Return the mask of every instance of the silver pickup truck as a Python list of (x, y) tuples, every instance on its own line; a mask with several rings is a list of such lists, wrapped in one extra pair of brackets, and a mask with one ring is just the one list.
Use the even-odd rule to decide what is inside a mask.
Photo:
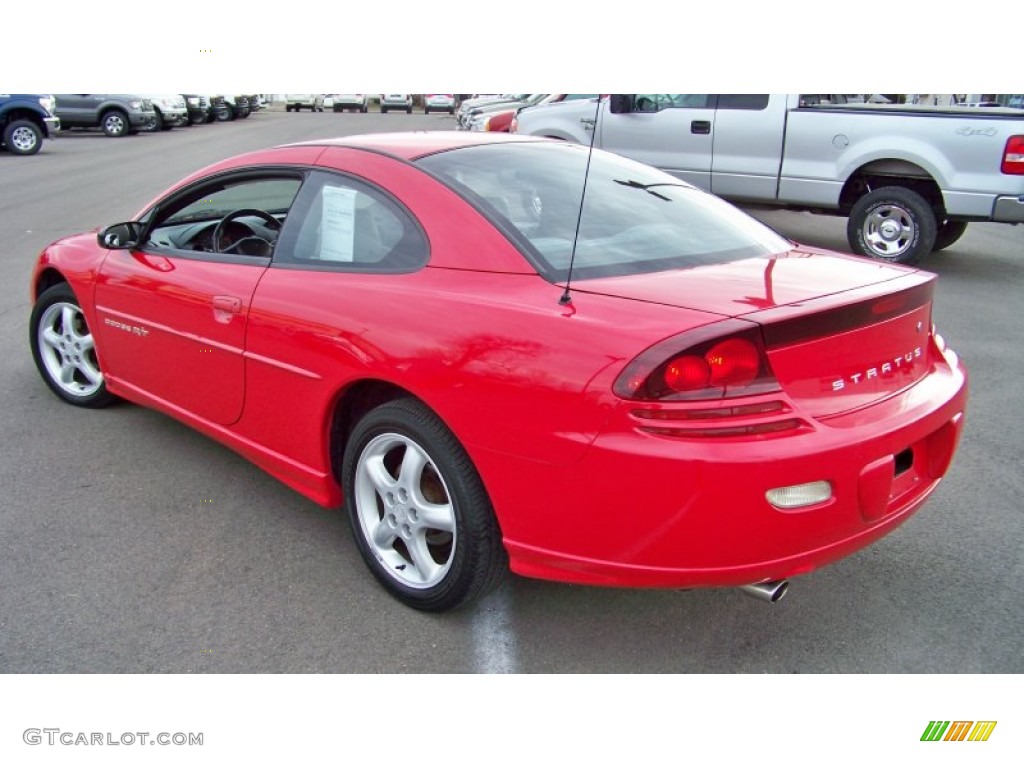
[(1024, 109), (937, 107), (861, 104), (828, 105), (793, 94), (632, 94), (540, 105), (520, 112), (514, 128), (518, 133), (551, 137), (589, 144), (653, 165), (728, 200), (846, 216), (849, 245), (858, 254), (900, 263), (916, 263), (927, 253), (953, 245), (971, 221), (1024, 222)]

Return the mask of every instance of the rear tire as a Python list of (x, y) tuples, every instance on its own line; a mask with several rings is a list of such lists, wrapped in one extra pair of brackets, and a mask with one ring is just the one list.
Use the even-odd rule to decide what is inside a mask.
[(879, 260), (908, 265), (916, 264), (931, 251), (936, 239), (937, 223), (935, 215), (927, 201), (920, 195), (912, 190), (902, 187), (893, 186), (879, 188), (860, 198), (854, 205), (849, 215), (847, 230), (849, 244), (855, 253)]
[(418, 401), (408, 397), (377, 406), (357, 422), (347, 442), (342, 463), (342, 484), (345, 491), (345, 505), (360, 554), (377, 580), (397, 599), (418, 610), (438, 612), (456, 609), (494, 588), (507, 570), (507, 559), (496, 518), (480, 477), (461, 444), (437, 416)]

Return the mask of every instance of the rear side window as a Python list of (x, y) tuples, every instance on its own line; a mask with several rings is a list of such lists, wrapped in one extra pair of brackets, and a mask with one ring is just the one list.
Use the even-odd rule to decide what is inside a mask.
[(361, 181), (342, 175), (318, 171), (313, 173), (301, 189), (275, 252), (274, 264), (280, 266), (302, 266), (312, 268), (372, 272), (408, 272), (422, 267), (428, 259), (428, 244), (420, 226), (404, 208), (383, 191)]
[(767, 108), (769, 101), (769, 94), (722, 94), (718, 96), (718, 109), (751, 110), (763, 110)]

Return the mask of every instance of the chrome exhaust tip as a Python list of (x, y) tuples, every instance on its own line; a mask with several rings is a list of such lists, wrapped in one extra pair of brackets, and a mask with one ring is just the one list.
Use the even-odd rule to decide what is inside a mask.
[(789, 587), (789, 583), (786, 579), (777, 581), (769, 581), (753, 584), (741, 586), (740, 590), (752, 597), (771, 603), (776, 603), (784, 597)]

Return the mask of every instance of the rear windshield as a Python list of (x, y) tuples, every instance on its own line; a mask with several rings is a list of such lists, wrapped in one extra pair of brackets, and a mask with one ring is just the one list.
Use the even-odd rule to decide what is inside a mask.
[(548, 280), (561, 281), (567, 276), (577, 226), (573, 279), (626, 275), (713, 264), (783, 252), (792, 245), (765, 226), (720, 199), (696, 189), (661, 171), (610, 153), (594, 150), (584, 191), (588, 148), (554, 141), (473, 146), (422, 157), (417, 163), (442, 179), (491, 218)]

